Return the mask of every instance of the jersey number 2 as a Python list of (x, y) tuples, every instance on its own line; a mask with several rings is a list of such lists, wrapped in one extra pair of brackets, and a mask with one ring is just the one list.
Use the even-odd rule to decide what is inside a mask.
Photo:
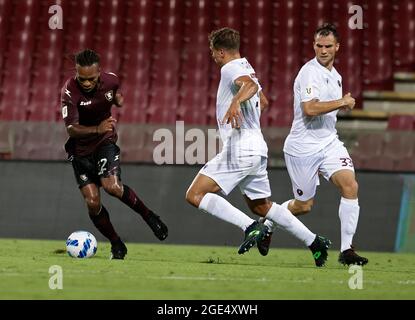
[(98, 174), (98, 175), (102, 175), (106, 169), (105, 166), (107, 163), (107, 159), (105, 158), (100, 159), (98, 162), (99, 167), (100, 165), (100, 170)]

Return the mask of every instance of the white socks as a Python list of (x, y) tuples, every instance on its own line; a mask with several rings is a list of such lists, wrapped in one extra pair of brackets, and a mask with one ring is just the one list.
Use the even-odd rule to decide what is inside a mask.
[(252, 219), (244, 213), (230, 204), (227, 200), (213, 193), (207, 193), (203, 198), (199, 205), (199, 209), (219, 218), (220, 219), (240, 227), (244, 232), (248, 226), (252, 224), (255, 220)]
[[(274, 232), (276, 230), (277, 224), (270, 220), (266, 219), (264, 223), (264, 225), (268, 227), (269, 232)], [(288, 209), (288, 204), (294, 199), (290, 199), (281, 204), (281, 206), (287, 209)]]
[(347, 199), (342, 197), (340, 202), (339, 211), (339, 216), (341, 224), (341, 252), (350, 248), (357, 226), (359, 215), (360, 208), (358, 203), (358, 199)]
[(302, 241), (303, 241), (306, 246), (310, 246), (317, 236), (313, 233), (299, 220), (286, 208), (273, 202), (272, 207), (271, 207), (266, 216), (267, 220), (271, 220), (277, 224), (281, 228), (287, 231)]
[[(233, 206), (225, 199), (213, 193), (207, 193), (203, 198), (199, 205), (199, 209), (219, 218), (220, 219), (240, 227), (243, 231), (255, 221), (238, 209)], [(316, 235), (313, 233), (284, 206), (273, 203), (265, 218), (272, 221), (276, 225), (292, 234), (297, 238), (304, 242), (305, 246), (310, 246), (315, 239)]]

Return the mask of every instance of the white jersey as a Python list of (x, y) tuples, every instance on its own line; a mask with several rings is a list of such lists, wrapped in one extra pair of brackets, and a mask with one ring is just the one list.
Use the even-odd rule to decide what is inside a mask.
[[(245, 58), (239, 58), (226, 63), (221, 69), (221, 77), (217, 93), (216, 112), (217, 120), (224, 151), (230, 148), (246, 155), (257, 155), (267, 157), (267, 146), (261, 131), (260, 122), (261, 109), (259, 95), (261, 87), (255, 75), (255, 71)], [(234, 82), (237, 78), (248, 75), (257, 83), (259, 88), (257, 93), (247, 101), (241, 103), (241, 111), (244, 118), (239, 129), (232, 129), (231, 124), (222, 124), (223, 119), (230, 106), (232, 99), (237, 93), (239, 89)]]
[(300, 103), (316, 99), (322, 102), (337, 100), (342, 98), (342, 79), (340, 75), (333, 66), (331, 71), (323, 66), (314, 58), (306, 63), (299, 72), (294, 83), (294, 118), (291, 130), (284, 144), (284, 152), (292, 156), (301, 157), (309, 156), (318, 152), (337, 138), (337, 131), (335, 127), (337, 119), (337, 110), (317, 116), (310, 117), (305, 115)]

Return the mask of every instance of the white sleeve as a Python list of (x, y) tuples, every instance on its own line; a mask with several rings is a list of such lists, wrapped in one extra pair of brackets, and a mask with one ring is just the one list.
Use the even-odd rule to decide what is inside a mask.
[(305, 68), (302, 73), (299, 80), (301, 102), (306, 102), (315, 99), (320, 100), (320, 83), (318, 73), (318, 71), (313, 68)]
[(236, 79), (242, 76), (246, 76), (246, 75), (250, 76), (250, 74), (249, 70), (237, 64), (228, 64), (230, 65), (225, 65), (222, 70), (222, 77), (226, 78), (227, 79), (233, 83)]
[(258, 86), (258, 93), (262, 88), (256, 76), (254, 71), (235, 64), (230, 66), (224, 70), (224, 74), (231, 80), (232, 84), (234, 84), (235, 80), (243, 76), (249, 76)]

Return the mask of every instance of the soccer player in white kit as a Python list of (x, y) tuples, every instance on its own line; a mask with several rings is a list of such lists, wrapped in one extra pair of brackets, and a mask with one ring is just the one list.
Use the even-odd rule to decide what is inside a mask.
[(268, 200), (271, 194), (267, 171), (267, 145), (263, 138), (259, 122), (261, 111), (267, 101), (255, 76), (255, 71), (245, 58), (241, 58), (239, 51), (240, 37), (238, 31), (228, 28), (223, 28), (212, 32), (209, 36), (210, 48), (213, 59), (221, 68), (221, 76), (217, 96), (216, 108), (217, 120), (223, 145), (222, 151), (202, 168), (193, 181), (186, 194), (186, 200), (191, 204), (201, 210), (239, 227), (245, 232), (245, 238), (238, 251), (239, 255), (245, 253), (254, 245), (263, 240), (267, 231), (265, 225), (254, 220), (238, 209), (233, 206), (224, 198), (216, 194), (219, 190), (227, 196), (237, 185), (243, 194), (251, 211), (272, 221), (281, 228), (288, 231), (310, 248), (317, 266), (323, 266), (327, 258), (327, 250), (331, 241), (313, 233), (285, 208)]
[[(342, 97), (342, 78), (333, 65), (335, 56), (339, 48), (338, 34), (334, 26), (330, 24), (326, 24), (316, 30), (314, 37), (314, 48), (316, 57), (305, 64), (298, 73), (294, 83), (294, 118), (291, 130), (284, 144), (284, 152), (287, 169), (290, 176), (295, 199), (290, 200), (282, 204), (295, 215), (304, 214), (310, 212), (319, 180), (319, 175), (330, 181), (339, 189), (341, 196), (339, 211), (341, 226), (341, 248), (339, 258), (340, 263), (348, 265), (352, 264), (365, 265), (369, 260), (360, 256), (354, 250), (352, 242), (357, 226), (359, 214), (358, 189), (352, 160), (347, 150), (339, 139), (335, 128), (338, 110), (342, 109), (351, 110), (355, 105), (355, 99), (348, 93)], [(270, 228), (272, 223), (265, 222)]]

